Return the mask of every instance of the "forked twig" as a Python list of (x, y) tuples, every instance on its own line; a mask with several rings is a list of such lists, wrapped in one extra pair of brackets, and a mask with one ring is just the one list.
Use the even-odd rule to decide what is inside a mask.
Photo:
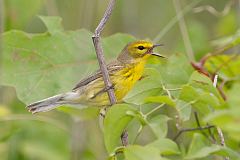
[[(104, 56), (103, 51), (102, 45), (101, 44), (101, 40), (100, 36), (102, 31), (103, 31), (104, 27), (111, 15), (115, 4), (116, 2), (116, 0), (110, 0), (106, 10), (99, 24), (98, 25), (92, 38), (94, 45), (98, 61), (100, 69), (102, 73), (104, 83), (107, 90), (108, 95), (111, 106), (112, 105), (116, 103), (116, 98), (114, 92), (114, 90), (111, 83), (107, 67)], [(125, 147), (128, 143), (128, 134), (126, 130), (122, 133), (121, 139), (122, 141), (122, 143)]]
[(103, 30), (106, 23), (110, 17), (111, 14), (115, 3), (115, 0), (110, 0), (109, 4), (104, 14), (104, 15), (96, 29), (94, 34), (92, 38), (93, 40), (94, 45), (97, 57), (99, 64), (100, 69), (102, 73), (105, 86), (105, 88), (109, 88), (107, 91), (111, 105), (115, 104), (116, 102), (116, 100), (113, 88), (111, 87), (112, 85), (108, 72), (107, 67), (104, 56), (103, 52), (103, 48), (102, 48), (100, 35), (102, 31)]
[[(211, 130), (211, 128), (208, 128), (208, 132), (210, 136), (210, 138), (202, 129), (201, 131), (204, 136), (208, 138), (211, 142), (215, 144), (216, 142), (215, 138)], [(198, 127), (202, 127), (201, 126), (198, 116), (197, 112), (194, 112), (194, 116)], [(205, 125), (208, 126), (209, 126), (209, 124)]]
[(211, 128), (214, 128), (216, 126), (212, 125), (208, 125), (208, 126), (193, 128), (185, 128), (181, 129), (178, 133), (173, 139), (175, 141), (181, 134), (185, 132), (198, 131), (206, 130), (207, 128), (207, 130)]
[[(180, 129), (180, 130), (177, 134), (173, 139), (174, 140), (176, 140), (181, 134), (185, 132), (196, 131), (198, 130), (202, 132), (201, 133), (206, 137), (209, 138), (209, 137), (204, 131), (204, 130), (208, 130), (209, 132), (210, 133), (211, 133), (211, 128), (215, 128), (215, 126), (213, 125), (209, 125), (207, 124), (206, 126), (202, 127), (199, 120), (197, 113), (198, 112), (194, 112), (194, 116), (198, 127), (196, 128), (186, 128)], [(210, 134), (211, 137), (210, 139), (213, 143), (214, 141), (214, 139), (212, 134)]]

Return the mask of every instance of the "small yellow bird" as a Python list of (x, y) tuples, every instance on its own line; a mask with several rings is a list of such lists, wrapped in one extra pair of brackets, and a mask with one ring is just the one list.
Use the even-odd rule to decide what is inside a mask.
[[(151, 42), (142, 40), (127, 44), (119, 55), (116, 60), (108, 64), (107, 67), (109, 73), (110, 79), (112, 83), (117, 102), (121, 102), (124, 97), (131, 89), (138, 80), (142, 77), (146, 60), (152, 55), (160, 57), (164, 57), (163, 56), (153, 52), (153, 48), (161, 45), (155, 45)], [(107, 91), (104, 84), (101, 71), (99, 69), (97, 72), (86, 78), (82, 80), (69, 92), (53, 96), (37, 102), (31, 104), (27, 106), (28, 110), (33, 113), (41, 112), (45, 112), (53, 109), (59, 106), (66, 105), (74, 105), (99, 106), (99, 107), (104, 106), (110, 105), (108, 96)]]

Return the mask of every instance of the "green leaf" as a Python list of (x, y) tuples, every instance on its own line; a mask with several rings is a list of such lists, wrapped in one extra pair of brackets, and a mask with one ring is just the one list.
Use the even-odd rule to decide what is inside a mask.
[(240, 74), (239, 68), (240, 66), (240, 59), (239, 54), (231, 54), (225, 55), (226, 54), (222, 55), (218, 55), (212, 56), (211, 57), (207, 59), (206, 64), (205, 62), (204, 66), (209, 72), (213, 73), (217, 71), (217, 73), (221, 78), (226, 79), (239, 78)]
[(165, 84), (171, 84), (177, 86), (179, 86), (188, 82), (190, 76), (193, 71), (193, 70), (187, 58), (184, 54), (174, 54), (174, 55), (168, 58), (167, 63), (164, 64), (159, 67), (160, 66), (156, 66), (159, 71), (162, 78), (162, 83)]
[(218, 145), (213, 144), (209, 145), (208, 143), (209, 143), (204, 136), (198, 133), (195, 133), (194, 135), (188, 151), (186, 157), (183, 159), (194, 159), (207, 157), (207, 156), (215, 154), (226, 156), (229, 156), (231, 160), (232, 159), (236, 160), (238, 159), (240, 155), (234, 151), (229, 148), (220, 146)]
[(180, 99), (186, 102), (192, 103), (192, 106), (198, 109), (198, 111), (204, 114), (206, 114), (212, 111), (213, 108), (219, 109), (220, 103), (217, 97), (209, 92), (208, 91), (204, 91), (198, 88), (195, 88), (189, 85), (184, 85), (180, 93), (179, 98)]
[(180, 91), (179, 99), (181, 99), (188, 102), (191, 101), (195, 100), (199, 95), (196, 90), (196, 89), (189, 85), (184, 85), (182, 88), (181, 93)]
[(160, 154), (165, 156), (166, 155), (171, 155), (180, 154), (179, 148), (178, 148), (177, 144), (173, 141), (167, 138), (158, 138), (157, 140), (152, 142), (148, 144), (147, 145), (147, 146), (157, 148), (160, 153)]
[(39, 17), (44, 23), (49, 33), (53, 35), (54, 34), (58, 32), (62, 32), (64, 30), (61, 23), (62, 21), (63, 20), (59, 17), (49, 16), (39, 16)]
[(218, 98), (220, 102), (221, 103), (225, 102), (224, 101), (217, 89), (217, 88), (213, 86), (213, 83), (210, 78), (205, 75), (202, 74), (196, 71), (191, 75), (189, 82), (189, 86), (190, 85), (195, 88), (200, 89), (206, 92), (208, 92), (212, 94)]
[(176, 105), (174, 101), (172, 101), (174, 100), (168, 97), (170, 96), (150, 96), (152, 97), (147, 97), (145, 100), (145, 102), (150, 103), (164, 103), (170, 106), (174, 106), (173, 107)]
[[(4, 33), (3, 37), (4, 41), (3, 54), (3, 62), (2, 66), (4, 71), (1, 78), (3, 84), (14, 86), (16, 89), (19, 99), (26, 103), (28, 103), (62, 92), (68, 91), (74, 86), (73, 84), (79, 81), (79, 78), (83, 76), (86, 70), (93, 70), (94, 67), (87, 65), (84, 66), (83, 62), (86, 62), (92, 59), (90, 54), (92, 49), (91, 44), (91, 33), (85, 30), (78, 30), (80, 31), (65, 33), (59, 33), (52, 36), (48, 34), (36, 34), (32, 35), (19, 31), (12, 31)], [(79, 77), (76, 73), (83, 73)], [(78, 67), (80, 63), (83, 66)], [(79, 37), (86, 37), (83, 39)], [(78, 53), (80, 49), (81, 53)]]
[(221, 127), (222, 130), (227, 133), (228, 136), (238, 141), (240, 141), (240, 136), (239, 138), (240, 131), (239, 124), (240, 118), (239, 119), (240, 109), (236, 110), (237, 109), (233, 110), (223, 110), (215, 111), (214, 113), (207, 115), (204, 119), (205, 122), (213, 124), (217, 126)]
[(161, 160), (165, 159), (161, 157), (159, 152), (156, 148), (145, 146), (146, 147), (135, 145), (130, 145), (126, 147), (124, 151), (124, 155), (126, 160), (151, 160), (149, 159), (154, 160)]
[[(13, 31), (5, 32), (2, 37), (4, 43), (2, 56), (3, 60), (2, 67), (3, 71), (1, 77), (1, 84), (15, 87), (17, 92), (18, 98), (25, 103), (30, 103), (57, 94), (71, 90), (80, 79), (85, 77), (98, 67), (95, 53), (91, 37), (92, 37), (92, 33), (86, 30), (82, 29), (81, 30), (71, 31), (59, 31), (52, 34), (47, 33), (35, 34), (30, 34), (20, 31)], [(102, 39), (104, 51), (107, 56), (108, 57), (119, 54), (126, 43), (133, 40), (133, 37), (125, 34), (118, 34)], [(52, 29), (60, 27), (57, 19), (51, 20), (45, 17), (46, 24)], [(111, 45), (106, 45), (111, 41)]]
[(192, 109), (192, 105), (190, 104), (194, 103), (194, 101), (188, 102), (183, 101), (181, 100), (177, 100), (176, 105), (176, 109), (178, 113), (179, 117), (179, 119), (183, 120), (181, 121), (186, 121), (190, 119)]
[(208, 152), (204, 152), (204, 155), (199, 155), (200, 156), (202, 157), (197, 157), (198, 155), (198, 152), (208, 144), (207, 140), (202, 135), (198, 133), (195, 133), (193, 137), (186, 156), (185, 158), (188, 159), (190, 159), (195, 156), (196, 158), (200, 158), (208, 156), (209, 153)]
[(152, 130), (156, 137), (161, 138), (162, 138), (166, 137), (168, 129), (168, 125), (167, 124), (168, 120), (170, 120), (170, 118), (165, 115), (158, 115), (152, 118), (153, 119), (148, 120), (148, 124)]
[(116, 104), (109, 109), (104, 120), (104, 140), (106, 148), (108, 152), (109, 153), (113, 153), (113, 152), (118, 145), (119, 147), (120, 138), (121, 134), (128, 124), (134, 117), (127, 114), (127, 112), (131, 111), (135, 111), (137, 110), (127, 104)]

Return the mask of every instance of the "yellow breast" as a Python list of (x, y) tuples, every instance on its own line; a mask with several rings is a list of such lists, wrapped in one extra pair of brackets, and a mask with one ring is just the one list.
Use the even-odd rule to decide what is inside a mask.
[(130, 65), (119, 71), (113, 76), (112, 77), (112, 81), (114, 85), (116, 98), (117, 98), (117, 101), (121, 101), (124, 97), (132, 88), (137, 81), (142, 77), (144, 69), (145, 63), (145, 61), (141, 61), (135, 64)]

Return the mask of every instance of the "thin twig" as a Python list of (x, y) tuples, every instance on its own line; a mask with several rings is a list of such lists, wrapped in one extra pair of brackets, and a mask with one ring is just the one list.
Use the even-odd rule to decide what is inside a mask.
[(175, 141), (182, 133), (187, 132), (195, 131), (199, 130), (199, 131), (212, 128), (216, 126), (212, 125), (208, 125), (208, 126), (193, 128), (185, 128), (181, 129), (178, 133), (173, 139)]
[(182, 35), (183, 40), (187, 54), (190, 61), (194, 61), (194, 54), (191, 43), (187, 29), (187, 27), (183, 16), (180, 15), (181, 11), (181, 5), (179, 1), (180, 0), (173, 0), (173, 2), (176, 12), (179, 24), (179, 25)]
[[(114, 92), (113, 86), (110, 80), (110, 78), (105, 60), (103, 52), (103, 48), (102, 48), (100, 35), (103, 30), (105, 26), (112, 13), (116, 0), (110, 0), (106, 10), (103, 16), (103, 17), (98, 25), (92, 38), (94, 45), (97, 57), (99, 63), (100, 69), (102, 73), (105, 86), (105, 87), (107, 90), (108, 95), (111, 106), (112, 105), (116, 103), (116, 98)], [(121, 137), (122, 143), (125, 147), (128, 143), (128, 134), (126, 130), (124, 130)]]
[[(215, 144), (217, 143), (216, 139), (214, 135), (214, 134), (211, 129), (208, 129), (208, 132), (212, 139), (212, 143)], [(207, 125), (208, 126), (209, 126), (208, 122)]]
[[(196, 131), (201, 131), (201, 132), (205, 137), (209, 138), (208, 135), (202, 130), (206, 130), (206, 128), (209, 132), (210, 133), (211, 133), (211, 128), (215, 128), (215, 126), (213, 125), (209, 125), (207, 124), (206, 126), (202, 127), (199, 120), (197, 113), (198, 112), (194, 112), (194, 116), (198, 127), (196, 128), (184, 128), (180, 129), (178, 125), (177, 127), (179, 130), (179, 131), (175, 137), (174, 136), (173, 140), (176, 140), (181, 134), (185, 132)], [(214, 141), (214, 139), (210, 139), (213, 143)], [(212, 134), (210, 134), (211, 138), (212, 138)]]
[[(209, 127), (208, 132), (210, 136), (210, 137), (202, 130), (200, 130), (203, 135), (207, 138), (213, 143), (215, 144), (216, 143), (213, 135), (211, 131), (211, 127), (210, 129)], [(194, 116), (198, 127), (202, 127), (201, 126), (198, 116), (197, 112), (194, 112)], [(208, 124), (205, 126), (210, 126)]]

